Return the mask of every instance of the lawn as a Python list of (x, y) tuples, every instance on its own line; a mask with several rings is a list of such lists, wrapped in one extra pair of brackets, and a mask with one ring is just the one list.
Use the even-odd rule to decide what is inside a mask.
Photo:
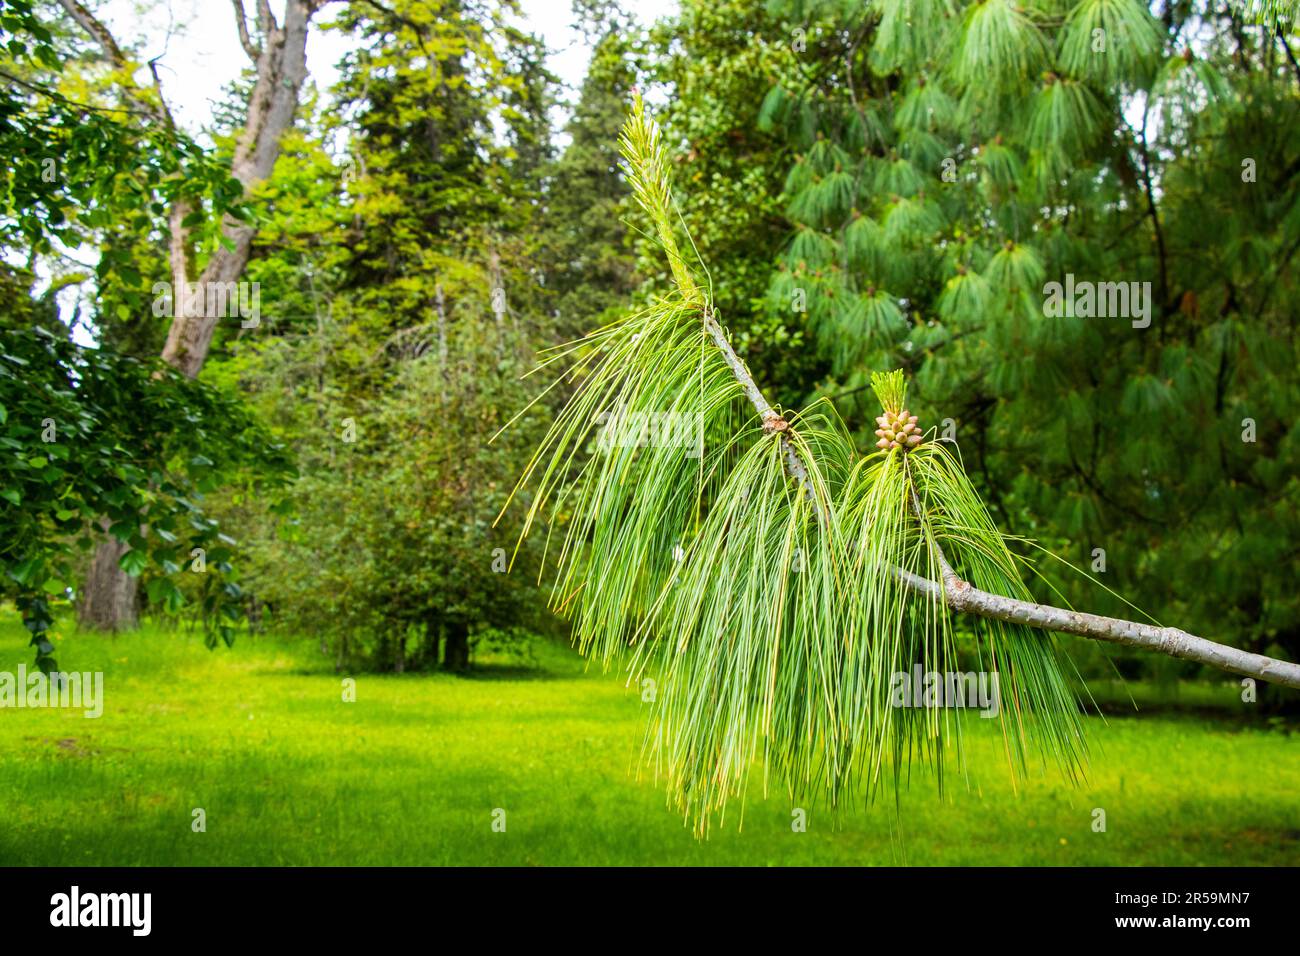
[[(311, 643), (242, 637), (233, 649), (206, 650), (197, 637), (151, 629), (115, 640), (62, 629), (57, 657), (63, 670), (104, 671), (105, 705), (99, 720), (66, 710), (0, 709), (0, 865), (561, 864), (1097, 865), (1300, 864), (1300, 736), (1248, 717), (1153, 713), (1088, 719), (1092, 756), (1087, 782), (1072, 787), (1051, 768), (1013, 791), (992, 723), (973, 720), (967, 737), (969, 780), (938, 797), (929, 774), (919, 773), (896, 811), (892, 799), (838, 814), (811, 805), (807, 832), (792, 832), (790, 800), (778, 793), (750, 800), (739, 832), (734, 822), (697, 842), (650, 778), (636, 779), (644, 706), (619, 678), (590, 670), (563, 646), (540, 647), (536, 669), (487, 664), (473, 676), (357, 676), (355, 703), (343, 702), (342, 681)], [(31, 664), (31, 654), (12, 611), (0, 616), (0, 672)], [(1200, 703), (1236, 693), (1225, 681), (1183, 695)], [(1106, 832), (1092, 832), (1093, 808), (1106, 810)], [(206, 832), (191, 828), (196, 807), (206, 814)], [(505, 832), (492, 829), (496, 809), (505, 810)]]

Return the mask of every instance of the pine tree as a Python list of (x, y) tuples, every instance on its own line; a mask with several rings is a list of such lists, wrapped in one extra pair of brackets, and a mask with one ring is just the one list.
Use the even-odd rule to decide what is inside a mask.
[(550, 305), (569, 334), (575, 334), (607, 310), (624, 307), (635, 286), (634, 258), (624, 220), (628, 191), (618, 169), (617, 136), (624, 120), (625, 104), (637, 77), (630, 21), (616, 6), (601, 4), (587, 13), (594, 23), (592, 57), (574, 111), (564, 130), (569, 142), (551, 171), (546, 196), (548, 287), (555, 295)]

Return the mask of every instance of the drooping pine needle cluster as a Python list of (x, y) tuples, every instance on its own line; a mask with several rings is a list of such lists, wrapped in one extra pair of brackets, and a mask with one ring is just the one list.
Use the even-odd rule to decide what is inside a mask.
[[(921, 441), (915, 418), (906, 413), (903, 373), (877, 377), (888, 444), (860, 457), (846, 428), (826, 402), (780, 416), (787, 428), (770, 429), (709, 332), (711, 302), (680, 250), (665, 148), (638, 95), (621, 142), (629, 181), (668, 257), (675, 288), (649, 307), (554, 351), (542, 364), (568, 363), (560, 379), (574, 390), (519, 481), (532, 490), (522, 534), (545, 522), (553, 607), (572, 618), (578, 649), (607, 666), (622, 666), (650, 709), (644, 750), (651, 766), (666, 779), (670, 797), (701, 833), (754, 781), (780, 786), (795, 800), (826, 798), (831, 804), (903, 779), (916, 756), (931, 763), (942, 781), (945, 754), (959, 742), (965, 721), (951, 709), (897, 707), (892, 691), (899, 673), (997, 672), (1002, 703), (997, 716), (1013, 768), (1027, 768), (1032, 740), (1072, 772), (1082, 751), (1077, 707), (1050, 637), (992, 620), (957, 634), (945, 608), (904, 585), (906, 574), (940, 580), (939, 555), (977, 587), (1028, 598), (1017, 563), (953, 454), (939, 441)], [(603, 423), (629, 415), (648, 421), (689, 418), (701, 441), (689, 455), (680, 442), (602, 440)]]

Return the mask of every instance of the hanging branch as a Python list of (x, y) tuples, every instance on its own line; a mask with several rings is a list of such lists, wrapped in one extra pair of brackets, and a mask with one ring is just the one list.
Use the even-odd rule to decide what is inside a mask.
[[(644, 749), (675, 801), (701, 832), (748, 786), (756, 760), (794, 796), (821, 787), (833, 805), (860, 785), (871, 795), (887, 779), (899, 786), (914, 758), (932, 763), (940, 778), (950, 740), (961, 755), (961, 721), (930, 705), (899, 703), (898, 679), (914, 671), (951, 676), (968, 654), (999, 681), (997, 716), (1013, 774), (1030, 766), (1030, 742), (1073, 777), (1087, 759), (1079, 703), (1051, 631), (1140, 646), (1291, 686), (1300, 686), (1300, 668), (1166, 629), (1034, 604), (1012, 553), (957, 458), (939, 441), (926, 442), (907, 406), (903, 372), (875, 376), (872, 385), (882, 405), (876, 449), (862, 456), (827, 402), (792, 416), (768, 400), (732, 346), (708, 293), (681, 251), (669, 179), (671, 160), (638, 95), (620, 142), (633, 195), (648, 216), (672, 274), (673, 292), (555, 352), (543, 363), (570, 362), (559, 382), (572, 387), (510, 498), (529, 486), (521, 538), (542, 521), (548, 528), (547, 562), (556, 572), (550, 605), (571, 619), (577, 648), (604, 665), (625, 664), (631, 682), (655, 686)], [(983, 620), (958, 647), (951, 610)]]
[[(940, 555), (945, 586), (898, 568), (895, 576), (913, 591), (958, 612), (1148, 650), (1209, 665), (1219, 669), (1289, 687), (1300, 688), (1300, 665), (1220, 644), (1173, 627), (1162, 627), (1023, 601), (981, 591), (959, 577)], [(712, 310), (704, 306), (704, 328), (766, 427), (790, 428), (760, 390), (742, 359), (738, 356)], [(783, 434), (780, 440), (788, 472), (820, 510), (825, 504), (817, 502), (808, 478), (808, 468), (789, 437)]]
[[(1018, 600), (980, 590), (959, 577), (944, 560), (944, 585), (897, 568), (896, 575), (911, 590), (961, 613), (1155, 651), (1173, 657), (1210, 665), (1219, 669), (1289, 687), (1300, 689), (1300, 665), (1220, 644), (1172, 627), (1162, 627)], [(763, 421), (779, 421), (783, 427), (790, 427), (774, 410), (731, 345), (711, 311), (705, 310), (705, 324), (710, 336)], [(808, 467), (789, 438), (783, 435), (781, 440), (790, 477), (815, 501), (808, 479)]]
[[(982, 591), (958, 577), (944, 561), (944, 585), (898, 568), (897, 578), (915, 592), (958, 612), (1152, 651), (1205, 664), (1233, 673), (1300, 689), (1300, 665), (1220, 644), (1172, 627), (1162, 627), (1028, 602)], [(782, 429), (790, 427), (761, 392), (741, 358), (735, 352), (712, 310), (705, 306), (704, 316), (706, 331), (764, 423), (779, 422)], [(789, 438), (783, 434), (781, 440), (789, 474), (813, 501), (817, 501), (808, 482), (808, 467)]]

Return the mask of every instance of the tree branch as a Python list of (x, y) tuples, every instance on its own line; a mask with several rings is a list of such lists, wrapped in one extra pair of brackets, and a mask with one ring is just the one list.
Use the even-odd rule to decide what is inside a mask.
[(1149, 97), (1144, 103), (1141, 128), (1136, 139), (1142, 161), (1142, 177), (1149, 218), (1152, 224), (1157, 247), (1161, 304), (1163, 310), (1169, 302), (1168, 257), (1162, 228), (1156, 204), (1151, 173), (1151, 162), (1147, 139), (1149, 111)]
[[(900, 568), (893, 569), (896, 577), (914, 592), (960, 613), (1154, 651), (1173, 657), (1208, 664), (1219, 669), (1289, 687), (1300, 689), (1300, 665), (1248, 652), (1204, 639), (1175, 628), (1155, 626), (1023, 601), (979, 590), (959, 577), (939, 551), (943, 585)], [(824, 524), (829, 519), (829, 505), (820, 501), (814, 492), (806, 463), (789, 437), (789, 427), (762, 393), (741, 358), (735, 352), (711, 308), (706, 306), (703, 315), (704, 328), (769, 431), (780, 421), (780, 437), (788, 474), (803, 488)], [(921, 509), (913, 492), (913, 507)]]
[(268, 0), (257, 0), (256, 6), (257, 12), (257, 21), (259, 29), (264, 36), (270, 34), (272, 30), (276, 29), (277, 25)]
[[(63, 7), (91, 38), (98, 43), (111, 66), (124, 75), (119, 84), (126, 99), (140, 107), (139, 111), (152, 118), (164, 128), (175, 133), (175, 123), (166, 102), (157, 66), (157, 58), (148, 62), (157, 101), (151, 101), (130, 74), (132, 65), (108, 28), (77, 0), (60, 0)], [(190, 248), (189, 231), (183, 224), (191, 209), (190, 202), (179, 198), (168, 209), (168, 232), (169, 266), (173, 291), (173, 326), (184, 321), (184, 290), (190, 274)]]
[[(293, 126), (302, 85), (306, 78), (306, 46), (310, 19), (319, 5), (315, 0), (286, 0), (283, 25), (275, 20), (267, 0), (257, 0), (256, 17), (261, 42), (254, 85), (249, 97), (246, 125), (237, 140), (231, 165), (232, 174), (249, 194), (255, 186), (270, 177), (281, 148), (282, 137)], [(197, 376), (205, 361), (217, 326), (215, 316), (179, 317), (173, 320), (163, 351), (163, 359), (191, 377)], [(238, 281), (250, 256), (256, 228), (228, 214), (222, 224), (222, 233), (229, 245), (215, 249), (197, 280), (202, 284)], [(244, 11), (240, 2), (237, 13)]]
[(1298, 62), (1286, 39), (1285, 31), (1279, 22), (1276, 26), (1276, 37), (1280, 42), (1285, 52), (1288, 61), (1299, 82), (1300, 80), (1300, 62)]
[[(76, 0), (60, 0), (61, 4), (68, 13), (102, 49), (106, 58), (115, 70), (129, 72), (131, 63), (110, 30), (81, 3)], [(154, 103), (147, 99), (138, 85), (129, 77), (125, 78), (122, 84), (124, 96), (139, 107), (139, 111), (151, 116), (169, 129), (174, 129), (173, 120), (162, 94), (161, 84), (154, 61), (150, 61), (149, 66), (158, 100)]]
[(74, 0), (60, 0), (61, 4), (73, 19), (99, 44), (114, 67), (120, 69), (127, 65), (126, 57), (110, 31), (82, 4)]
[(252, 41), (248, 29), (246, 12), (242, 0), (232, 0), (238, 33), (241, 45), (252, 62), (256, 64), (261, 55), (261, 49)]
[(782, 417), (765, 398), (742, 359), (734, 351), (711, 306), (706, 306), (703, 314), (704, 330), (721, 353), (722, 357), (759, 415), (766, 430), (780, 432), (780, 441), (787, 473), (796, 480), (813, 506), (820, 520), (824, 522), (828, 516), (826, 507), (817, 498), (805, 463), (789, 438), (788, 425)]
[(1289, 687), (1300, 688), (1300, 665), (1267, 657), (1213, 642), (1173, 627), (1162, 627), (1085, 613), (1013, 599), (980, 590), (959, 579), (954, 586), (941, 590), (935, 582), (897, 568), (896, 575), (915, 591), (959, 612), (1127, 646), (1152, 650), (1169, 656), (1211, 665), (1219, 669)]
[(100, 106), (72, 99), (51, 88), (30, 82), (0, 69), (0, 77), (19, 86), (58, 102), (70, 108), (100, 113), (108, 113), (152, 117), (156, 116), (153, 110), (136, 109), (123, 107), (110, 107)]

